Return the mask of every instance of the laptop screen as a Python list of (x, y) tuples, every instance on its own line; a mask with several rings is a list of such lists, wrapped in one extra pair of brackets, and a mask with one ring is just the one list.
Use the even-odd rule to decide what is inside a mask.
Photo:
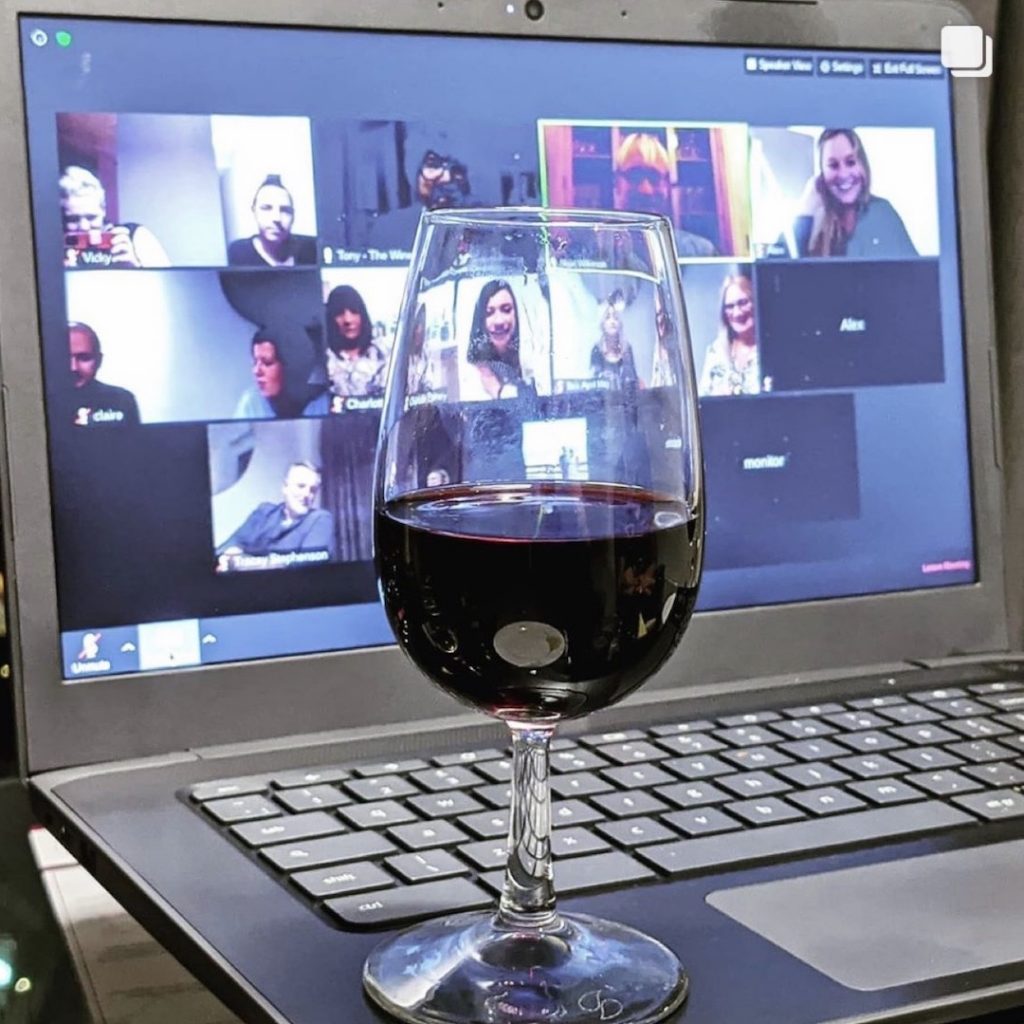
[[(950, 83), (935, 54), (869, 53), (237, 27), (23, 17), (21, 27), (62, 656), (66, 681), (391, 643), (374, 580), (370, 507), (374, 451), (385, 377), (415, 228), (423, 208), (498, 205), (639, 209), (664, 213), (674, 224), (701, 403), (709, 509), (701, 609), (725, 609), (973, 583), (975, 575), (957, 248)], [(422, 391), (491, 402), (466, 365), (467, 322), (423, 324)], [(565, 436), (523, 429), (524, 461), (541, 475), (586, 478), (588, 441), (584, 417), (566, 420)], [(541, 400), (608, 385), (592, 366), (561, 367), (539, 357), (527, 372)], [(654, 338), (626, 332), (640, 385), (655, 398), (659, 382)], [(421, 483), (443, 485), (450, 470), (440, 447)]]

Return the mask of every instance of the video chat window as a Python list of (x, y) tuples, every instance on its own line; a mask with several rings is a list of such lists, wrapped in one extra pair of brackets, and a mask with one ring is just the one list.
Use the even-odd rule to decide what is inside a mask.
[(366, 561), (372, 557), (371, 513), (375, 418), (361, 417), (345, 421), (329, 418), (270, 423), (212, 424), (207, 428), (211, 502), (213, 563), (217, 574), (303, 568), (335, 562)]
[(539, 125), (545, 203), (554, 207), (612, 209), (655, 213), (668, 216), (674, 225), (678, 252), (681, 258), (748, 255), (750, 219), (747, 165), (747, 133), (745, 125), (692, 125), (672, 123), (565, 123), (542, 120)]
[[(66, 286), (72, 368), (70, 387), (53, 387), (50, 409), (58, 424), (96, 425), (114, 421), (95, 414), (111, 408), (121, 409), (130, 395), (142, 423), (285, 418), (318, 414), (310, 406), (327, 387), (318, 377), (323, 346), (319, 277), (315, 270), (300, 273), (256, 275), (243, 271), (189, 270), (167, 272), (110, 270), (103, 274), (66, 273)], [(86, 364), (75, 360), (76, 351), (92, 359)], [(65, 355), (54, 363), (63, 370)]]
[(277, 117), (64, 113), (57, 116), (58, 149), (61, 172), (59, 190), (64, 231), (64, 266), (81, 269), (223, 266), (266, 268), (315, 265), (318, 253), (310, 126), (308, 118)]
[(754, 257), (901, 259), (939, 255), (939, 234), (934, 131), (928, 128), (907, 128), (797, 126), (786, 128), (750, 128), (750, 162)]
[(325, 255), (325, 263), (408, 262), (421, 213), (425, 210), (481, 206), (536, 205), (540, 201), (534, 123), (470, 122), (440, 125), (435, 122), (375, 120), (326, 123), (317, 128), (323, 239), (330, 256)]

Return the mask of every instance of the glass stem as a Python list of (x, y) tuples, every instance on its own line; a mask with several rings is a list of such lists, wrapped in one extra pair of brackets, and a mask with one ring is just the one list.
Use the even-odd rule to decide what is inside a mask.
[(550, 744), (555, 728), (552, 724), (510, 723), (513, 741), (512, 790), (506, 878), (496, 918), (496, 925), (517, 929), (547, 929), (558, 923), (551, 859), (551, 808), (549, 778), (549, 758)]

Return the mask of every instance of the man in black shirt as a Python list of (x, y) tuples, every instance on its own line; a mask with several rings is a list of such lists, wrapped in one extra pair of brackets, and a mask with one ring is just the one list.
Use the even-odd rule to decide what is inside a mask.
[(73, 322), (69, 324), (69, 340), (73, 411), (73, 423), (78, 426), (108, 425), (139, 426), (140, 418), (137, 403), (133, 394), (126, 389), (101, 382), (95, 378), (102, 364), (103, 356), (98, 335), (88, 324)]
[(317, 264), (316, 238), (309, 236), (293, 234), (291, 230), (295, 219), (295, 205), (291, 193), (284, 185), (279, 175), (268, 175), (257, 189), (251, 206), (258, 234), (231, 242), (228, 249), (228, 262), (230, 266), (267, 267), (288, 267)]

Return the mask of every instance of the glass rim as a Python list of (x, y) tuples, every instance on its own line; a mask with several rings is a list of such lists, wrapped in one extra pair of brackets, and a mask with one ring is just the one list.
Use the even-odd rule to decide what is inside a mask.
[(421, 216), (424, 224), (435, 225), (464, 226), (484, 224), (495, 227), (559, 228), (602, 227), (610, 230), (664, 228), (672, 229), (672, 221), (666, 215), (650, 213), (586, 208), (578, 209), (529, 206), (482, 206), (452, 209), (424, 210)]

